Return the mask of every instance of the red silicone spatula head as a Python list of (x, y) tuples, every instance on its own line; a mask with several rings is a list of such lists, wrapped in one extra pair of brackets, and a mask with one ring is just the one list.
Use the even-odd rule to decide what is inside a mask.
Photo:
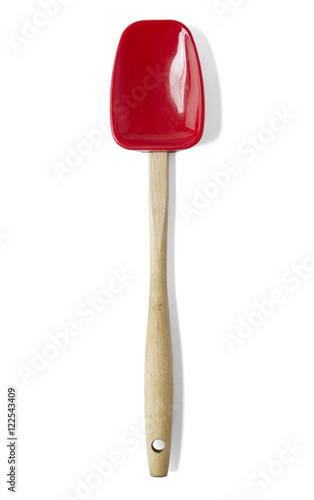
[(143, 151), (173, 151), (194, 146), (201, 138), (204, 126), (204, 91), (200, 63), (193, 38), (189, 30), (179, 22), (171, 20), (152, 20), (136, 22), (127, 27), (120, 39), (114, 64), (111, 89), (111, 123), (113, 136), (117, 143), (124, 148)]

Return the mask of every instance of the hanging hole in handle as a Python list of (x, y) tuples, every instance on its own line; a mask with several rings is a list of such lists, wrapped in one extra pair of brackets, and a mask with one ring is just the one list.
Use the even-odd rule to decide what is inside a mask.
[(155, 439), (152, 443), (151, 445), (153, 450), (154, 451), (159, 453), (164, 450), (165, 446), (165, 444), (162, 440), (158, 439)]

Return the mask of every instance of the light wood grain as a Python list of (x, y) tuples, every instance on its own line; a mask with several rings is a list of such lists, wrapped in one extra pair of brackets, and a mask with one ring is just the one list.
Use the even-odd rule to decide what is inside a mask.
[[(167, 237), (168, 215), (168, 152), (151, 152), (149, 156), (149, 209), (150, 231), (150, 292), (145, 363), (145, 417), (147, 448), (149, 467), (151, 476), (161, 477), (167, 475), (169, 465), (171, 442), (173, 399), (173, 380), (171, 340), (167, 286)], [(160, 453), (153, 450), (152, 444), (155, 439), (161, 439), (165, 444), (165, 448)]]

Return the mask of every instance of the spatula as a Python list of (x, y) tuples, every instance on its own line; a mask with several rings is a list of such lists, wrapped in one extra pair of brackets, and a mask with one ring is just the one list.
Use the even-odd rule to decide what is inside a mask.
[(171, 20), (151, 20), (136, 22), (127, 27), (121, 36), (114, 63), (111, 90), (111, 125), (113, 137), (118, 144), (126, 149), (149, 152), (149, 210), (150, 232), (150, 289), (145, 364), (145, 420), (147, 449), (150, 474), (157, 477), (166, 476), (168, 472), (171, 442), (173, 393), (172, 353), (167, 288), (167, 230), (168, 208), (168, 153), (194, 146), (201, 138), (204, 126), (204, 90), (200, 64), (194, 40), (188, 28), (179, 22)]

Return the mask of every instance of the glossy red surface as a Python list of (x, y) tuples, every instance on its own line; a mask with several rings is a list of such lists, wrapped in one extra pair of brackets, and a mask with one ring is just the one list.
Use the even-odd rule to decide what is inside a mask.
[(167, 20), (138, 21), (127, 27), (120, 39), (114, 64), (111, 88), (111, 127), (114, 138), (119, 145), (128, 149), (147, 151), (172, 151), (189, 148), (196, 144), (202, 136), (204, 125), (204, 91), (200, 63), (193, 38), (187, 27), (177, 21)]

